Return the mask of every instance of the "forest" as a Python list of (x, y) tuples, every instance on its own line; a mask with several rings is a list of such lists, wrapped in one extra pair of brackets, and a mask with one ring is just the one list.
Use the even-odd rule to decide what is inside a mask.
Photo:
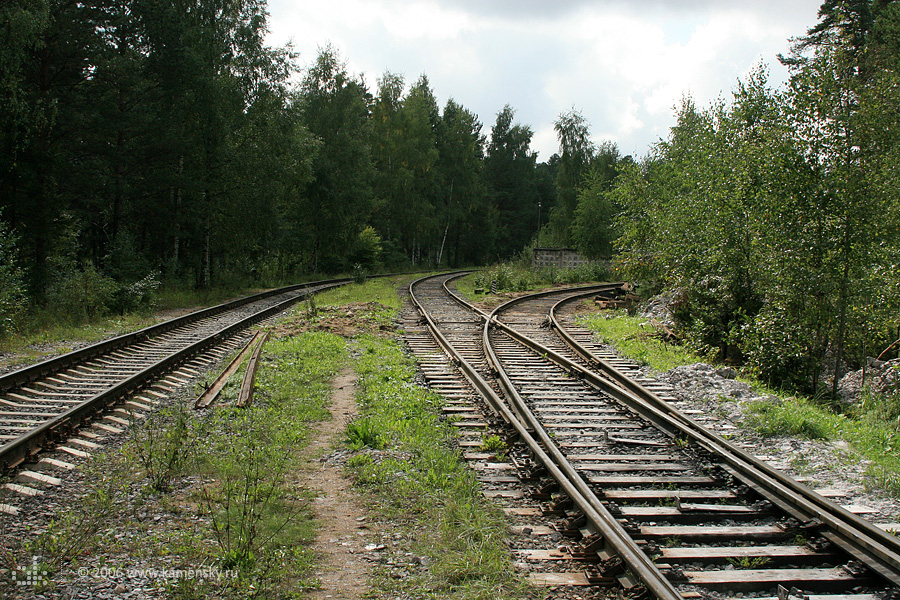
[(0, 6), (0, 233), (3, 291), (0, 313), (8, 331), (19, 308), (60, 301), (85, 288), (97, 293), (85, 303), (100, 310), (122, 310), (160, 282), (201, 288), (231, 284), (272, 284), (314, 274), (440, 265), (480, 264), (510, 256), (527, 244), (537, 231), (539, 205), (552, 206), (556, 192), (553, 166), (536, 162), (529, 127), (516, 123), (512, 107), (500, 107), (487, 141), (479, 117), (451, 99), (440, 107), (425, 74), (412, 82), (386, 71), (370, 90), (361, 75), (351, 75), (338, 51), (328, 45), (303, 69), (291, 49), (265, 46), (267, 10), (263, 0), (11, 0)]
[(864, 364), (866, 356), (880, 356), (900, 334), (900, 198), (900, 5), (892, 0), (824, 0), (816, 25), (792, 40), (792, 52), (779, 58), (791, 74), (787, 85), (771, 88), (764, 64), (739, 83), (730, 97), (703, 108), (687, 96), (677, 110), (675, 126), (643, 157), (621, 156), (614, 142), (593, 143), (588, 122), (573, 108), (555, 121), (560, 153), (538, 163), (530, 126), (516, 122), (513, 106), (500, 107), (487, 134), (479, 116), (450, 98), (441, 107), (425, 74), (412, 81), (386, 70), (371, 90), (362, 75), (351, 74), (338, 50), (328, 45), (304, 68), (291, 49), (266, 46), (266, 0), (9, 0), (0, 9), (0, 336), (11, 333), (30, 309), (77, 298), (81, 316), (132, 309), (161, 284), (189, 287), (268, 285), (323, 274), (480, 265), (514, 257), (532, 245), (575, 247), (588, 257), (610, 259), (615, 277), (637, 281), (643, 294), (663, 292), (673, 297), (679, 333), (697, 350), (721, 360), (747, 365), (772, 384), (815, 391), (835, 382), (827, 374)]

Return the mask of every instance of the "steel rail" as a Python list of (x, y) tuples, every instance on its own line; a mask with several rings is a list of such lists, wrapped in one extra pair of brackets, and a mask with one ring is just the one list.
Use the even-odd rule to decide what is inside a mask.
[(342, 278), (302, 283), (266, 291), (203, 309), (150, 326), (137, 331), (110, 338), (70, 352), (0, 376), (0, 393), (10, 390), (35, 380), (50, 373), (54, 373), (90, 358), (121, 347), (127, 346), (186, 324), (222, 313), (256, 301), (280, 294), (320, 285), (347, 283), (353, 280), (347, 278)]
[[(638, 581), (659, 600), (683, 600), (682, 596), (669, 580), (665, 577), (591, 490), (546, 432), (518, 394), (493, 353), (488, 337), (488, 329), (497, 310), (488, 315), (449, 291), (444, 281), (444, 287), (457, 302), (484, 318), (483, 333), (484, 349), (492, 368), (499, 374), (505, 391), (510, 399), (510, 405), (503, 401), (483, 378), (449, 343), (440, 332), (436, 324), (415, 296), (412, 286), (429, 278), (423, 278), (410, 284), (410, 296), (414, 304), (427, 321), (438, 342), (453, 358), (465, 375), (485, 397), (493, 409), (498, 410), (528, 446), (538, 461), (542, 464), (603, 538), (608, 547), (625, 562)], [(556, 290), (535, 295), (545, 295), (560, 292)], [(597, 290), (605, 286), (595, 286), (591, 289)], [(523, 416), (524, 422), (515, 413)]]
[[(0, 447), (0, 470), (15, 467), (40, 450), (45, 441), (76, 427), (100, 410), (128, 394), (140, 389), (151, 380), (198, 353), (218, 343), (241, 329), (253, 324), (279, 312), (314, 293), (342, 285), (350, 280), (329, 280), (316, 287), (314, 283), (291, 286), (294, 290), (304, 287), (308, 288), (305, 292), (255, 313), (181, 349), (174, 353), (155, 362), (142, 370), (41, 424), (37, 427)], [(229, 305), (233, 308), (233, 304), (227, 303), (214, 308)], [(238, 306), (248, 303), (243, 301)]]
[(579, 371), (585, 379), (620, 399), (630, 407), (671, 431), (689, 438), (729, 464), (733, 475), (796, 518), (808, 522), (817, 518), (830, 530), (820, 533), (895, 585), (900, 585), (900, 539), (877, 527), (739, 448), (715, 433), (706, 429), (638, 382), (630, 378), (603, 359), (592, 354), (573, 338), (559, 322), (555, 312), (559, 306), (590, 294), (580, 294), (558, 301), (550, 310), (550, 324), (569, 347), (585, 360), (600, 370), (607, 377), (602, 377), (551, 351), (554, 361)]

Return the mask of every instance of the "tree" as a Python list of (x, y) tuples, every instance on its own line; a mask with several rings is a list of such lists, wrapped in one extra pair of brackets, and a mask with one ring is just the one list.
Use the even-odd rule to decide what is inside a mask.
[(590, 139), (588, 123), (581, 113), (573, 109), (568, 112), (561, 114), (554, 125), (560, 145), (560, 158), (557, 175), (557, 200), (550, 212), (550, 227), (557, 245), (568, 246), (572, 243), (572, 229), (577, 205), (578, 192), (595, 150), (594, 145)]
[(451, 99), (445, 105), (437, 131), (438, 165), (444, 192), (444, 201), (439, 204), (438, 222), (444, 225), (436, 260), (436, 264), (441, 264), (449, 237), (452, 244), (451, 265), (477, 263), (487, 255), (492, 245), (492, 233), (495, 228), (494, 215), (486, 203), (481, 174), (484, 156), (484, 139), (481, 133), (481, 124), (476, 115)]
[[(484, 180), (490, 200), (497, 214), (495, 246), (493, 256), (497, 258), (508, 258), (527, 244), (537, 234), (538, 205), (541, 200), (536, 178), (536, 155), (530, 148), (533, 132), (530, 127), (514, 122), (515, 111), (508, 104), (497, 114), (484, 160)], [(552, 202), (546, 202), (544, 206), (548, 209)]]
[(611, 142), (604, 142), (598, 148), (579, 193), (572, 228), (572, 239), (576, 248), (588, 258), (610, 258), (613, 250), (612, 244), (616, 237), (614, 222), (618, 208), (609, 192), (613, 186), (618, 174), (618, 164), (621, 160), (617, 146)]
[(24, 274), (19, 263), (15, 237), (4, 222), (0, 220), (0, 338), (15, 330), (19, 318), (26, 304)]
[(315, 272), (334, 271), (347, 267), (346, 248), (350, 248), (368, 220), (372, 204), (372, 164), (370, 156), (368, 124), (370, 96), (363, 82), (350, 76), (335, 50), (331, 46), (321, 49), (314, 64), (308, 69), (301, 86), (299, 104), (303, 124), (319, 140), (319, 151), (313, 167), (313, 177), (306, 194), (307, 200), (303, 213), (311, 233), (312, 267)]

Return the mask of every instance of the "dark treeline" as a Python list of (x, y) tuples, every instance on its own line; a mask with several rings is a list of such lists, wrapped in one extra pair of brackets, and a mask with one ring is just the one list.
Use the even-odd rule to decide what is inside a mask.
[(107, 308), (165, 280), (184, 286), (276, 282), (311, 274), (412, 266), (476, 264), (508, 257), (521, 250), (537, 233), (539, 203), (547, 210), (556, 196), (553, 166), (536, 164), (531, 128), (515, 123), (512, 107), (500, 109), (488, 140), (476, 115), (451, 99), (440, 107), (424, 75), (412, 83), (388, 71), (371, 90), (360, 76), (352, 76), (335, 50), (326, 46), (303, 71), (289, 49), (267, 47), (265, 0), (6, 0), (0, 8), (0, 302), (0, 319), (7, 319), (26, 303), (41, 304), (89, 287), (107, 298)]
[[(620, 165), (613, 188), (589, 179), (581, 182), (574, 229), (581, 232), (580, 247), (587, 248), (589, 230), (605, 242), (604, 231), (617, 240), (617, 262), (625, 276), (643, 282), (648, 290), (668, 290), (676, 299), (674, 316), (691, 344), (722, 359), (748, 365), (773, 384), (833, 394), (837, 379), (848, 367), (859, 368), (869, 356), (896, 356), (900, 322), (900, 3), (882, 0), (828, 0), (821, 6), (818, 24), (793, 42), (791, 55), (780, 58), (792, 75), (784, 89), (771, 90), (762, 67), (738, 86), (730, 103), (722, 101), (704, 110), (687, 98), (677, 112), (677, 124), (643, 161)], [(567, 202), (560, 187), (559, 207)]]

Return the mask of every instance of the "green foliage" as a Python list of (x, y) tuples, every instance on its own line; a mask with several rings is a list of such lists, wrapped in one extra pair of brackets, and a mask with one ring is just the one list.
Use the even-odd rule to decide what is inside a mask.
[(554, 199), (539, 187), (539, 174), (536, 168), (536, 155), (530, 148), (533, 132), (531, 128), (514, 122), (515, 111), (507, 104), (497, 115), (486, 150), (483, 171), (483, 178), (489, 199), (496, 212), (495, 255), (503, 259), (509, 258), (529, 240), (536, 235), (539, 217), (546, 222), (547, 212), (539, 214), (541, 210), (548, 211)]
[(618, 269), (651, 288), (674, 290), (681, 297), (675, 315), (689, 342), (700, 351), (714, 350), (719, 358), (746, 362), (767, 382), (809, 391), (820, 389), (819, 373), (843, 361), (856, 365), (869, 349), (890, 343), (886, 332), (896, 328), (896, 314), (900, 307), (895, 266), (900, 249), (896, 241), (897, 201), (883, 182), (894, 180), (895, 168), (885, 169), (886, 161), (895, 158), (900, 139), (877, 124), (897, 112), (888, 108), (896, 93), (892, 74), (872, 67), (867, 78), (854, 75), (855, 51), (849, 50), (840, 24), (832, 23), (795, 49), (787, 63), (793, 72), (790, 86), (781, 92), (768, 89), (766, 72), (760, 67), (738, 86), (729, 105), (722, 101), (702, 111), (690, 99), (683, 102), (669, 138), (657, 145), (643, 163), (623, 169), (610, 196), (621, 207)]
[(385, 441), (382, 434), (373, 420), (367, 417), (360, 417), (349, 422), (346, 427), (347, 439), (350, 450), (354, 451), (358, 451), (364, 448), (381, 449), (385, 446)]
[[(338, 306), (353, 303), (375, 303), (393, 309), (400, 309), (400, 302), (396, 291), (401, 282), (394, 278), (372, 278), (360, 284), (345, 285), (316, 295), (319, 306)], [(408, 278), (401, 278), (402, 282)]]
[(661, 372), (669, 370), (675, 367), (695, 363), (703, 358), (683, 346), (670, 344), (661, 339), (655, 329), (642, 318), (629, 316), (623, 309), (611, 316), (604, 313), (583, 315), (577, 319), (578, 324), (593, 331), (606, 342), (614, 346), (623, 356), (649, 366), (655, 371)]
[(418, 538), (410, 550), (430, 560), (427, 572), (381, 584), (399, 595), (406, 593), (437, 595), (443, 598), (478, 598), (489, 599), (510, 597), (515, 586), (508, 554), (504, 543), (506, 524), (502, 515), (482, 497), (475, 475), (466, 466), (453, 446), (454, 428), (440, 419), (440, 397), (413, 384), (416, 369), (411, 359), (396, 343), (366, 335), (358, 341), (361, 351), (356, 368), (359, 375), (361, 418), (369, 420), (373, 430), (380, 432), (387, 443), (382, 451), (357, 454), (347, 461), (358, 482), (375, 495), (378, 510), (389, 516), (400, 515), (416, 529)]
[(506, 444), (496, 435), (482, 435), (482, 443), (480, 447), (481, 451), (501, 451), (506, 449)]
[(47, 289), (46, 296), (48, 311), (60, 321), (75, 324), (89, 323), (112, 313), (118, 314), (144, 312), (153, 307), (154, 296), (161, 283), (156, 272), (152, 272), (139, 280), (129, 284), (119, 284), (90, 263), (80, 268), (69, 266), (60, 271)]
[(109, 313), (118, 287), (114, 280), (104, 275), (92, 264), (88, 264), (81, 268), (74, 268), (60, 272), (48, 287), (46, 294), (47, 303), (61, 315), (65, 315), (71, 322), (84, 323)]
[(17, 329), (27, 299), (25, 291), (24, 273), (19, 264), (18, 254), (16, 246), (16, 238), (8, 229), (4, 222), (0, 220), (0, 339)]
[(163, 493), (169, 491), (174, 478), (182, 474), (184, 468), (191, 457), (196, 433), (193, 429), (188, 408), (180, 403), (169, 408), (153, 412), (142, 421), (139, 427), (133, 428), (130, 443), (126, 447), (125, 453), (141, 466), (148, 489), (154, 493)]
[(809, 400), (801, 398), (790, 398), (786, 399), (766, 400), (755, 401), (750, 407), (750, 414), (747, 422), (765, 436), (783, 435), (789, 435), (815, 439), (832, 439), (841, 427), (841, 417), (829, 413)]
[(352, 258), (353, 262), (360, 264), (362, 268), (371, 271), (375, 270), (379, 267), (382, 251), (381, 238), (371, 226), (367, 226), (357, 235), (356, 250)]
[(560, 147), (560, 158), (556, 184), (557, 188), (557, 201), (550, 212), (548, 224), (553, 234), (555, 244), (564, 247), (573, 245), (571, 228), (575, 217), (575, 212), (578, 202), (578, 191), (596, 149), (590, 138), (589, 125), (581, 113), (573, 108), (559, 116), (554, 125)]
[(576, 248), (584, 255), (590, 258), (609, 258), (613, 252), (613, 242), (618, 236), (615, 230), (615, 218), (620, 209), (615, 203), (615, 197), (609, 192), (614, 184), (618, 174), (620, 159), (618, 149), (615, 144), (607, 142), (599, 147), (592, 161), (590, 169), (580, 187), (572, 227), (572, 239)]
[(247, 409), (223, 408), (215, 412), (205, 431), (201, 469), (214, 478), (215, 483), (205, 488), (201, 500), (211, 519), (211, 533), (218, 547), (218, 559), (223, 568), (237, 568), (247, 584), (260, 585), (259, 580), (267, 580), (261, 588), (267, 594), (278, 588), (278, 582), (292, 575), (278, 571), (296, 561), (305, 560), (301, 554), (295, 556), (294, 546), (310, 539), (311, 535), (303, 500), (286, 477), (299, 465), (296, 449), (305, 442), (310, 422), (330, 417), (326, 408), (331, 393), (330, 382), (345, 360), (346, 350), (342, 338), (317, 331), (296, 337), (270, 341), (266, 348), (268, 358), (257, 376), (260, 399)]
[(502, 263), (479, 271), (460, 280), (457, 284), (460, 290), (472, 298), (475, 288), (482, 288), (488, 293), (494, 283), (498, 292), (522, 292), (555, 285), (594, 282), (608, 280), (609, 274), (607, 267), (599, 262), (566, 269), (547, 267), (536, 270), (518, 263)]
[(900, 497), (900, 459), (896, 453), (900, 445), (900, 430), (898, 426), (899, 404), (896, 395), (882, 397), (865, 390), (861, 405), (848, 414), (835, 414), (832, 409), (803, 398), (772, 399), (757, 402), (751, 406), (746, 422), (764, 435), (794, 435), (815, 439), (842, 439), (848, 442), (852, 449), (870, 461), (867, 471), (872, 487), (882, 489), (893, 497)]
[(764, 567), (770, 563), (773, 559), (763, 556), (750, 557), (746, 556), (741, 558), (728, 558), (728, 562), (736, 568), (739, 569), (758, 569)]

